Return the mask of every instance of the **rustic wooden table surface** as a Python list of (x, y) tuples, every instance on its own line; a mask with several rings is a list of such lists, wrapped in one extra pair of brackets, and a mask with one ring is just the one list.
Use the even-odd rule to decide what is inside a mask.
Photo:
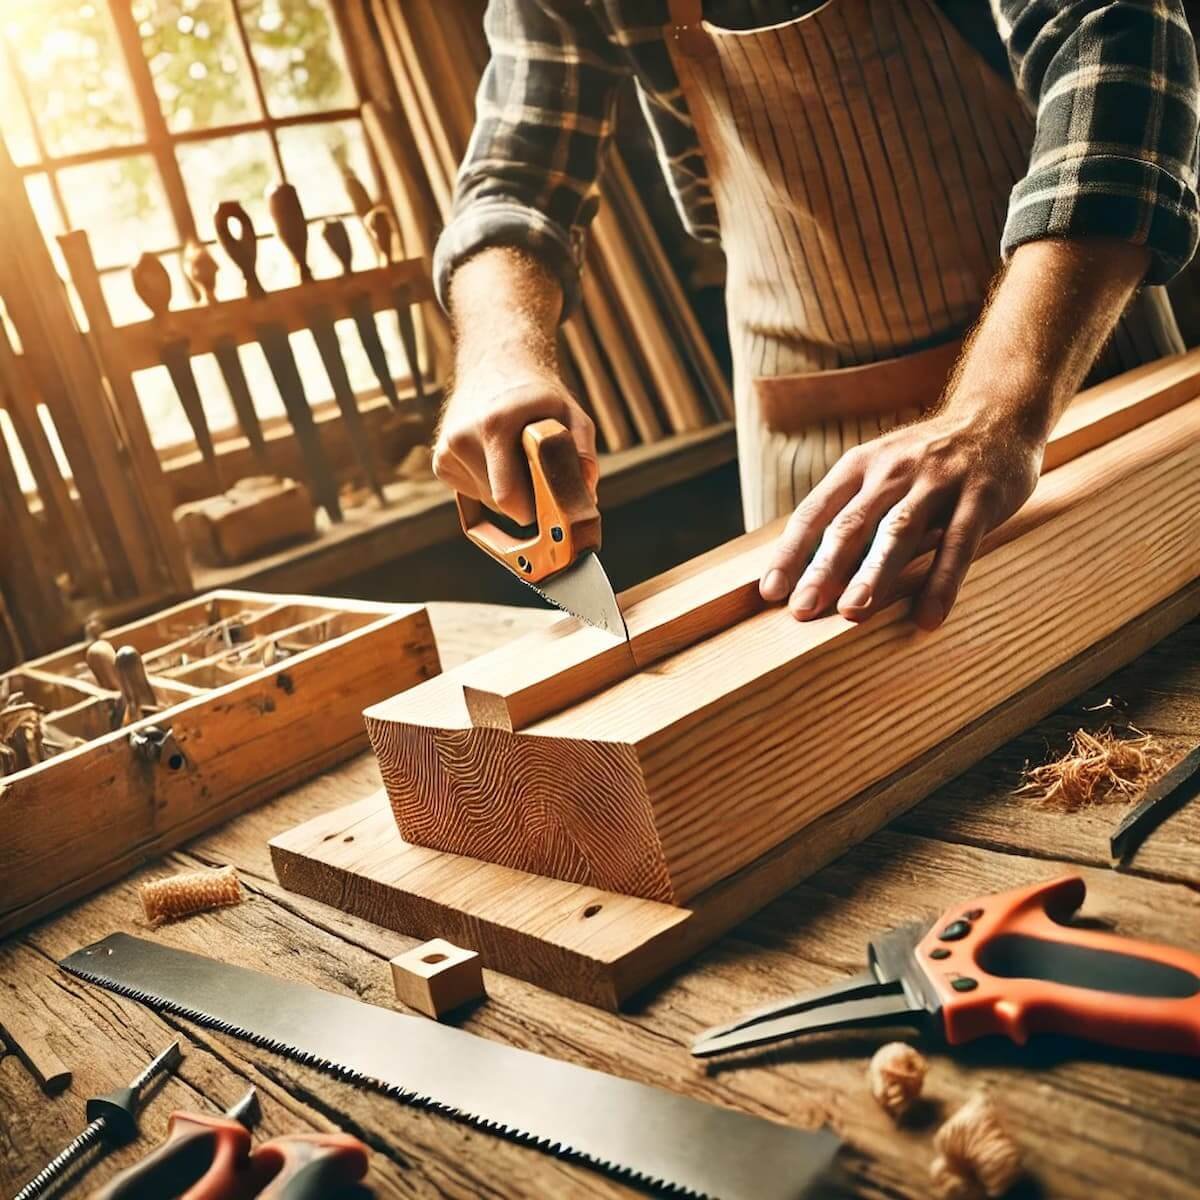
[[(1108, 807), (1071, 815), (1044, 811), (1013, 795), (1022, 764), (1061, 750), (1071, 730), (1109, 715), (1088, 710), (1118, 696), (1132, 722), (1178, 750), (1200, 739), (1200, 622), (1193, 624), (926, 800), (917, 809), (790, 892), (656, 988), (622, 1017), (594, 1010), (503, 976), (487, 974), (489, 1000), (463, 1021), (468, 1029), (499, 1040), (795, 1124), (830, 1123), (848, 1142), (843, 1154), (849, 1194), (880, 1197), (925, 1197), (932, 1133), (940, 1119), (979, 1086), (990, 1088), (1027, 1156), (1029, 1176), (1015, 1196), (1195, 1198), (1200, 1177), (1200, 1077), (1184, 1063), (1139, 1061), (1072, 1043), (1020, 1051), (1004, 1043), (933, 1055), (921, 1120), (898, 1130), (867, 1094), (863, 1070), (878, 1034), (797, 1044), (723, 1070), (694, 1062), (684, 1049), (695, 1032), (749, 1006), (859, 970), (869, 935), (962, 899), (1078, 870), (1088, 881), (1087, 913), (1130, 934), (1200, 947), (1200, 803), (1164, 824), (1125, 874), (1108, 868), (1107, 838), (1120, 810)], [(288, 1131), (343, 1129), (367, 1141), (374, 1151), (369, 1181), (377, 1196), (590, 1196), (628, 1194), (629, 1189), (585, 1169), (334, 1080), (320, 1072), (67, 978), (54, 964), (63, 955), (116, 929), (145, 933), (134, 886), (141, 880), (200, 865), (236, 864), (250, 897), (246, 904), (167, 926), (153, 935), (166, 942), (388, 1005), (393, 1003), (387, 960), (414, 942), (280, 889), (271, 869), (266, 840), (276, 832), (379, 787), (373, 759), (367, 754), (219, 829), (0, 946), (0, 1007), (53, 1025), (50, 1043), (75, 1074), (71, 1088), (53, 1100), (43, 1096), (14, 1053), (0, 1057), (0, 1194), (10, 1195), (81, 1128), (83, 1098), (122, 1085), (174, 1037), (182, 1038), (186, 1057), (143, 1111), (141, 1142), (98, 1163), (74, 1189), (82, 1195), (157, 1142), (174, 1108), (217, 1112), (255, 1083), (263, 1104), (262, 1137)], [(546, 618), (532, 611), (441, 604), (431, 606), (444, 659), (450, 665)]]

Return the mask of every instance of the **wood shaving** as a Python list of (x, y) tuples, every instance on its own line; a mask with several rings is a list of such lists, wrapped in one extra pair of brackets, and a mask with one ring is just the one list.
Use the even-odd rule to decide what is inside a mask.
[(1042, 806), (1069, 812), (1104, 803), (1130, 801), (1139, 795), (1167, 769), (1163, 747), (1154, 737), (1131, 728), (1133, 736), (1123, 737), (1106, 727), (1095, 733), (1080, 728), (1073, 736), (1070, 749), (1057, 760), (1034, 767), (1025, 766), (1024, 782), (1014, 795), (1029, 797)]
[(235, 868), (230, 865), (221, 868), (184, 873), (142, 884), (138, 890), (146, 918), (153, 924), (224, 906), (240, 903), (244, 896)]
[(1005, 1194), (1016, 1182), (1023, 1172), (1020, 1150), (1004, 1126), (990, 1097), (983, 1091), (976, 1093), (939, 1128), (934, 1139), (937, 1155), (931, 1165), (930, 1171), (933, 1194), (940, 1200), (992, 1200)]
[(927, 1061), (917, 1050), (903, 1042), (892, 1042), (880, 1047), (873, 1056), (868, 1067), (868, 1081), (872, 1095), (890, 1116), (897, 1119), (907, 1112), (920, 1095), (928, 1067)]
[(0, 776), (11, 774), (42, 762), (46, 756), (43, 723), (45, 710), (38, 705), (26, 700), (22, 693), (16, 692), (9, 696), (0, 710)]

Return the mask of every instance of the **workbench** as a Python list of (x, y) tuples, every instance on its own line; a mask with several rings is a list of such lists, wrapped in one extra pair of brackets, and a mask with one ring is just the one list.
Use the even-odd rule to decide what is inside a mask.
[[(1025, 1153), (1031, 1175), (1014, 1196), (1194, 1198), (1200, 1173), (1200, 1072), (1193, 1063), (1149, 1061), (1064, 1041), (1020, 1050), (1006, 1043), (978, 1044), (951, 1055), (933, 1048), (921, 1119), (898, 1129), (867, 1093), (864, 1069), (880, 1034), (814, 1038), (725, 1064), (697, 1062), (685, 1050), (694, 1033), (747, 1008), (860, 970), (871, 933), (939, 911), (958, 900), (1076, 871), (1088, 881), (1085, 916), (1127, 934), (1200, 949), (1200, 803), (1184, 809), (1153, 834), (1126, 873), (1108, 867), (1108, 836), (1122, 809), (1110, 805), (1070, 815), (1039, 808), (1015, 793), (1023, 764), (1060, 752), (1073, 729), (1103, 721), (1110, 696), (1123, 704), (1123, 716), (1177, 752), (1200, 740), (1200, 622), (1193, 623), (931, 796), (911, 812), (779, 899), (616, 1017), (485, 971), (489, 999), (460, 1020), (481, 1035), (801, 1126), (827, 1122), (846, 1139), (844, 1195), (924, 1198), (933, 1129), (977, 1087), (989, 1087)], [(591, 1171), (347, 1084), (219, 1033), (168, 1017), (67, 977), (54, 966), (59, 957), (118, 928), (390, 1006), (394, 1003), (387, 961), (416, 942), (280, 889), (271, 869), (267, 838), (332, 807), (366, 796), (380, 786), (374, 759), (365, 753), (0, 945), (0, 1010), (14, 1006), (57, 1027), (51, 1045), (74, 1072), (73, 1086), (53, 1100), (43, 1096), (15, 1054), (0, 1056), (0, 1194), (10, 1195), (83, 1126), (83, 1099), (125, 1083), (173, 1038), (181, 1037), (186, 1058), (142, 1112), (142, 1141), (103, 1160), (71, 1194), (82, 1195), (158, 1141), (172, 1109), (222, 1110), (255, 1083), (264, 1109), (259, 1135), (341, 1128), (367, 1141), (374, 1151), (369, 1181), (377, 1196), (598, 1196), (638, 1194)], [(135, 892), (137, 882), (184, 868), (234, 863), (251, 897), (246, 903), (147, 932)], [(447, 667), (550, 619), (541, 611), (435, 603), (429, 609)]]

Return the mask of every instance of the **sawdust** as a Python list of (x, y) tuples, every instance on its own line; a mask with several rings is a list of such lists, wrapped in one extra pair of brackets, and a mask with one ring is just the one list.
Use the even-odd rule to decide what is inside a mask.
[(1123, 736), (1107, 726), (1096, 732), (1080, 729), (1073, 734), (1070, 749), (1057, 760), (1034, 767), (1026, 766), (1023, 783), (1014, 795), (1028, 797), (1041, 806), (1069, 812), (1096, 805), (1134, 800), (1167, 769), (1165, 750), (1157, 739), (1130, 726), (1130, 736)]

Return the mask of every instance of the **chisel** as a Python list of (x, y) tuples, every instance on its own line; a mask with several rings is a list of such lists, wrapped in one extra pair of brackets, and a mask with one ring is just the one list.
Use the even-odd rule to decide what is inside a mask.
[[(246, 438), (256, 461), (265, 474), (273, 473), (262, 429), (253, 402), (236, 343), (231, 337), (225, 336), (214, 339), (213, 352), (232, 403), (239, 426)], [(184, 254), (184, 264), (188, 277), (206, 303), (211, 306), (217, 303), (215, 291), (218, 263), (205, 244), (193, 240), (189, 242)]]
[(166, 366), (211, 478), (212, 495), (223, 491), (215, 450), (192, 367), (188, 339), (181, 337), (171, 337), (168, 325), (172, 287), (170, 277), (159, 258), (151, 253), (143, 253), (131, 272), (135, 291), (162, 329), (164, 338), (158, 347), (162, 362)]
[[(383, 265), (389, 265), (403, 255), (403, 249), (399, 244), (399, 234), (392, 214), (385, 204), (374, 207), (364, 219), (364, 223), (376, 246)], [(395, 298), (395, 307), (400, 333), (417, 399), (423, 406), (426, 401), (418, 353), (415, 326), (410, 304), (406, 296), (398, 289)]]
[[(293, 427), (317, 500), (335, 522), (343, 520), (335, 480), (325, 459), (318, 433), (291, 348), (286, 328), (273, 324), (258, 324), (255, 331)], [(238, 202), (225, 201), (218, 206), (214, 221), (218, 239), (226, 253), (243, 275), (248, 298), (261, 300), (266, 294), (256, 273), (257, 237), (247, 213)]]
[[(380, 385), (394, 411), (400, 411), (400, 402), (368, 296), (359, 292), (350, 297), (351, 312), (357, 328), (361, 342)], [(322, 229), (323, 239), (340, 264), (343, 276), (349, 277), (352, 273), (352, 247), (349, 235), (342, 220), (325, 220)]]
[[(307, 310), (308, 324), (332, 387), (352, 447), (369, 485), (381, 502), (387, 503), (384, 491), (376, 471), (367, 434), (348, 375), (331, 311), (323, 306), (309, 306)], [(273, 189), (268, 198), (268, 206), (277, 235), (296, 263), (301, 286), (313, 283), (313, 275), (307, 261), (308, 227), (295, 186), (284, 183)]]

